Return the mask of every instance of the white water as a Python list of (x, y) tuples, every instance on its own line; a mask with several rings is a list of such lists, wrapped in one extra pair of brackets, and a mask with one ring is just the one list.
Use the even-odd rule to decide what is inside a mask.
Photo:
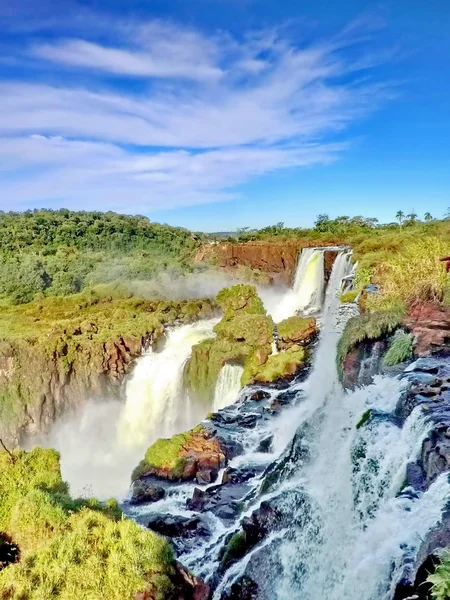
[(118, 439), (121, 446), (136, 447), (147, 446), (159, 437), (169, 437), (179, 431), (183, 431), (192, 427), (205, 416), (205, 407), (196, 407), (191, 401), (183, 383), (184, 367), (192, 352), (192, 346), (214, 335), (213, 328), (218, 320), (203, 320), (174, 329), (169, 332), (164, 349), (160, 352), (149, 351), (138, 361), (131, 378), (126, 385), (126, 402), (118, 426)]
[(272, 315), (276, 323), (299, 312), (305, 315), (317, 313), (322, 308), (324, 291), (324, 249), (310, 248), (305, 248), (301, 253), (297, 268), (294, 284), (292, 289), (287, 292)]
[[(300, 464), (292, 463), (288, 477), (269, 497), (276, 498), (277, 505), (293, 517), (281, 538), (266, 540), (264, 550), (253, 549), (250, 555), (230, 569), (213, 598), (219, 600), (221, 592), (248, 573), (260, 585), (258, 597), (265, 600), (391, 600), (401, 572), (405, 551), (414, 556), (428, 531), (439, 523), (444, 505), (450, 497), (450, 485), (446, 475), (440, 477), (426, 492), (416, 499), (397, 495), (403, 484), (407, 464), (418, 456), (429, 427), (420, 408), (414, 410), (401, 429), (392, 415), (404, 385), (399, 379), (377, 376), (372, 384), (346, 394), (339, 383), (336, 370), (336, 345), (345, 322), (355, 308), (339, 305), (340, 280), (351, 273), (350, 255), (343, 253), (337, 257), (329, 284), (321, 317), (321, 337), (311, 374), (305, 382), (292, 386), (303, 400), (274, 423), (274, 449), (288, 446), (296, 431), (304, 424), (309, 424), (308, 438), (300, 437), (302, 445), (307, 445), (309, 458)], [(310, 513), (294, 502), (290, 493), (293, 489), (305, 491), (311, 500)], [(358, 430), (355, 426), (368, 408), (381, 412)]]
[(235, 402), (241, 388), (241, 378), (244, 370), (242, 366), (233, 364), (226, 363), (222, 368), (219, 374), (216, 385), (215, 390), (213, 406), (213, 412), (216, 412)]

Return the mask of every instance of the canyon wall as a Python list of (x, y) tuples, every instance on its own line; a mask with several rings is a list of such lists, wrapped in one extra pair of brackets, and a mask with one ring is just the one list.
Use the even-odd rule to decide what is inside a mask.
[[(210, 263), (226, 271), (231, 273), (241, 267), (246, 267), (268, 274), (271, 284), (282, 284), (290, 287), (294, 280), (298, 257), (303, 248), (317, 246), (314, 242), (304, 240), (281, 241), (273, 241), (268, 242), (260, 241), (241, 243), (231, 243), (209, 244), (202, 247), (195, 258), (195, 262), (205, 262)], [(328, 280), (333, 263), (337, 255), (336, 251), (325, 252), (325, 279)], [(319, 244), (327, 246), (332, 246), (332, 244)]]

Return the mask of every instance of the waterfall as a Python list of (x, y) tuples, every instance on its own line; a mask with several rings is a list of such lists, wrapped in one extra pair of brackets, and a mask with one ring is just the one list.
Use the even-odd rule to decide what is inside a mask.
[(213, 411), (216, 412), (235, 402), (241, 388), (241, 378), (244, 370), (242, 366), (235, 364), (226, 363), (222, 368), (219, 374), (216, 385), (215, 390), (213, 407)]
[(184, 367), (191, 354), (192, 346), (214, 335), (213, 330), (216, 320), (205, 320), (173, 329), (169, 332), (165, 346), (161, 352), (149, 351), (138, 361), (131, 378), (126, 385), (126, 402), (118, 426), (118, 438), (121, 445), (135, 447), (147, 446), (158, 438), (171, 436), (175, 433), (189, 429), (204, 417), (204, 407), (200, 410), (195, 410), (183, 385), (183, 377)]
[(304, 315), (313, 314), (319, 312), (322, 307), (324, 291), (324, 248), (306, 248), (302, 250), (298, 264), (293, 287), (284, 297), (275, 311), (274, 318), (276, 323), (299, 312)]

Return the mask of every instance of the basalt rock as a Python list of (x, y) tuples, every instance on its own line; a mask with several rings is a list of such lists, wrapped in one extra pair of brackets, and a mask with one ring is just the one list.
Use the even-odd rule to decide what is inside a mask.
[(210, 532), (208, 528), (199, 517), (192, 517), (188, 518), (177, 515), (161, 514), (156, 514), (148, 522), (147, 527), (158, 534), (171, 538), (187, 538), (208, 536)]
[(146, 483), (142, 481), (134, 481), (132, 488), (132, 492), (130, 500), (130, 504), (135, 505), (139, 504), (156, 502), (164, 498), (165, 494), (164, 488), (155, 485), (151, 485)]
[(282, 321), (277, 325), (278, 335), (277, 345), (279, 350), (285, 350), (295, 345), (303, 346), (309, 343), (317, 336), (318, 330), (315, 317), (304, 318), (293, 316)]

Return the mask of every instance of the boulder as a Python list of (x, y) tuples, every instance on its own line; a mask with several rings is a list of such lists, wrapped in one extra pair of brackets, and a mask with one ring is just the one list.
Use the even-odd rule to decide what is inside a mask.
[(146, 527), (159, 534), (171, 538), (175, 538), (179, 537), (183, 538), (200, 537), (209, 536), (210, 532), (208, 528), (199, 517), (183, 517), (178, 515), (160, 514), (152, 516)]
[(130, 504), (135, 505), (139, 504), (146, 503), (156, 502), (164, 498), (165, 494), (164, 488), (155, 485), (147, 484), (142, 481), (134, 481), (132, 487), (132, 491), (130, 500)]
[(181, 434), (177, 434), (169, 439), (160, 439), (147, 449), (145, 458), (135, 470), (133, 474), (133, 479), (140, 479), (151, 475), (156, 478), (172, 481), (183, 481), (194, 480), (198, 477), (204, 482), (214, 481), (218, 472), (227, 462), (227, 449), (224, 441), (214, 434), (214, 432), (200, 425), (192, 430)]
[(278, 349), (282, 350), (290, 348), (295, 345), (305, 345), (311, 342), (317, 334), (318, 330), (315, 317), (304, 318), (294, 316), (280, 322), (277, 326), (278, 334), (278, 341), (277, 343)]

